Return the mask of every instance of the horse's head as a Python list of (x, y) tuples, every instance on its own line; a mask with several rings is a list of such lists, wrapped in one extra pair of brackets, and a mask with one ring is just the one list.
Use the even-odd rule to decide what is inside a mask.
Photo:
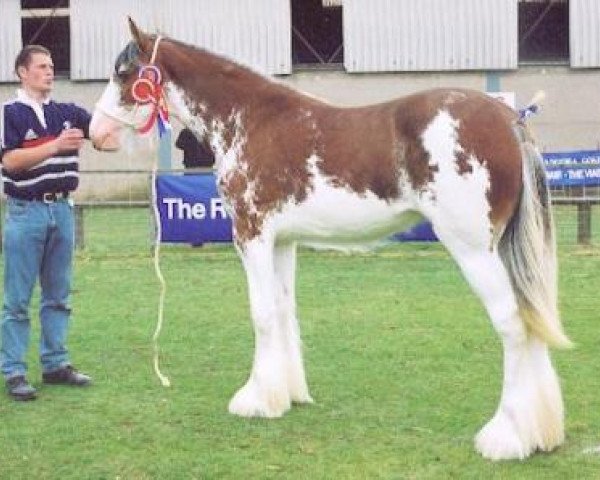
[(166, 111), (166, 104), (163, 95), (163, 87), (165, 83), (165, 74), (156, 61), (157, 52), (161, 37), (143, 33), (129, 17), (129, 23), (132, 39), (118, 56), (109, 82), (96, 106), (90, 127), (90, 133), (94, 146), (100, 150), (118, 150), (127, 138), (131, 139), (141, 134), (148, 139), (149, 135), (145, 135)]

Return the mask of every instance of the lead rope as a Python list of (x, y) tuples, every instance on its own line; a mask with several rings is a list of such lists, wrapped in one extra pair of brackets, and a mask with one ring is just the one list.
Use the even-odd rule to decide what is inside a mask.
[[(166, 292), (166, 283), (160, 267), (160, 252), (162, 232), (159, 209), (157, 203), (157, 196), (156, 185), (158, 165), (158, 158), (156, 158), (152, 170), (151, 180), (152, 182), (152, 198), (156, 229), (156, 233), (154, 249), (154, 266), (155, 272), (160, 284), (160, 289), (157, 322), (155, 330), (152, 338), (153, 342), (153, 362), (154, 370), (160, 381), (163, 387), (170, 387), (171, 384), (169, 378), (163, 374), (160, 369), (158, 339), (161, 331), (164, 318), (164, 303)], [(156, 39), (149, 65), (153, 65), (156, 57), (159, 43), (162, 38), (159, 34)]]
[(170, 379), (161, 372), (159, 364), (159, 349), (158, 340), (162, 327), (164, 316), (164, 303), (166, 292), (166, 283), (160, 267), (160, 251), (162, 232), (159, 209), (157, 203), (156, 181), (157, 173), (157, 160), (153, 166), (151, 178), (152, 184), (152, 198), (155, 221), (156, 228), (156, 232), (154, 250), (154, 266), (155, 272), (160, 284), (160, 288), (157, 323), (152, 339), (153, 341), (153, 362), (154, 370), (160, 381), (163, 387), (171, 387)]

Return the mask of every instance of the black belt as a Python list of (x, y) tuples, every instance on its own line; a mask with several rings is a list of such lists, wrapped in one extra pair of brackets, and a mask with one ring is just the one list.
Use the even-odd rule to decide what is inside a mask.
[(40, 201), (46, 203), (52, 203), (57, 201), (61, 199), (66, 199), (70, 196), (68, 191), (64, 191), (62, 192), (48, 192), (32, 195), (27, 195), (15, 194), (9, 195), (15, 198), (20, 200), (35, 201)]

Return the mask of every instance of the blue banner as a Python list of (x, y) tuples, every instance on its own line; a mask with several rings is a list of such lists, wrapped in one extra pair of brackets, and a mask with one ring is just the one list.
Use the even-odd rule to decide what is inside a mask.
[(232, 223), (223, 206), (222, 201), (217, 192), (215, 178), (211, 172), (204, 174), (180, 175), (159, 174), (156, 179), (157, 205), (159, 210), (161, 225), (161, 241), (165, 243), (189, 243), (198, 244), (206, 242), (232, 242)]
[(428, 221), (422, 221), (411, 228), (403, 232), (397, 233), (392, 236), (392, 239), (397, 241), (406, 242), (418, 241), (425, 242), (433, 242), (438, 241), (438, 239), (432, 228), (432, 224)]
[(600, 151), (596, 150), (586, 150), (584, 151), (579, 151), (548, 153), (543, 153), (544, 162), (550, 187), (576, 186), (600, 186)]

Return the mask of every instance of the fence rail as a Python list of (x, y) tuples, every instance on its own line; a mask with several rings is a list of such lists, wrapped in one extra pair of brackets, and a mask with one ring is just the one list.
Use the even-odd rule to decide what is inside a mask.
[[(576, 206), (576, 243), (580, 245), (591, 245), (593, 238), (593, 217), (594, 209), (600, 205), (600, 197), (582, 197), (552, 196), (552, 204), (555, 206)], [(76, 245), (79, 250), (85, 248), (85, 214), (86, 210), (98, 208), (144, 208), (148, 209), (148, 214), (153, 220), (153, 212), (151, 212), (151, 199), (145, 200), (130, 200), (84, 201), (78, 202), (75, 206), (76, 234)], [(556, 228), (562, 228), (559, 222)]]
[(561, 197), (557, 198), (553, 198), (551, 202), (555, 205), (575, 205), (577, 208), (577, 244), (584, 245), (590, 245), (592, 242), (592, 207), (600, 204), (600, 198), (572, 198)]
[(85, 210), (92, 208), (145, 208), (150, 209), (151, 203), (148, 199), (143, 201), (108, 201), (104, 202), (90, 201), (85, 201), (79, 202), (74, 205), (75, 229), (75, 247), (80, 250), (84, 250), (86, 245), (85, 222)]

